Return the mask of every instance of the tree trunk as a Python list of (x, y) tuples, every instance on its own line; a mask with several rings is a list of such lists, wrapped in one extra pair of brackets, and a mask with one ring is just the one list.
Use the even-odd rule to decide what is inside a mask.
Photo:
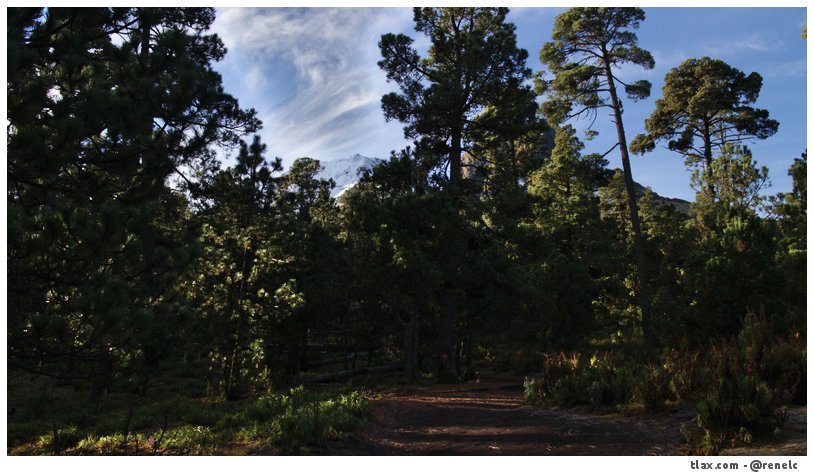
[[(295, 379), (299, 379), (300, 372), (307, 370), (308, 337), (308, 329), (303, 326), (300, 333), (299, 342), (297, 349), (297, 356), (296, 363), (297, 371)], [(354, 361), (354, 369), (355, 367), (355, 359)], [(355, 351), (354, 356), (355, 358)]]
[(704, 134), (703, 138), (704, 142), (704, 164), (705, 168), (704, 170), (707, 183), (707, 191), (711, 201), (714, 201), (715, 195), (715, 187), (712, 177), (711, 179), (712, 165), (712, 152), (711, 135), (709, 123), (705, 121), (704, 126)]
[[(447, 271), (446, 280), (441, 290), (441, 314), (439, 344), (439, 381), (449, 383), (457, 381), (456, 353), (455, 340), (455, 317), (459, 304), (458, 295), (456, 286), (457, 272), (460, 262), (455, 251), (451, 251), (446, 262)], [(462, 140), (462, 126), (458, 124), (452, 128), (449, 159), (450, 165), (449, 192), (456, 210), (460, 210), (461, 201), (460, 196)], [(460, 244), (454, 232), (446, 237), (452, 238), (451, 247)]]
[(449, 157), (450, 167), (450, 174), (449, 178), (450, 186), (450, 190), (454, 200), (457, 204), (460, 197), (460, 184), (462, 176), (461, 165), (462, 145), (461, 147), (462, 135), (462, 129), (459, 127), (454, 127), (451, 134), (451, 144)]
[(413, 383), (418, 379), (419, 365), (418, 353), (419, 341), (419, 317), (414, 313), (412, 313), (409, 321), (405, 326), (405, 367), (404, 372), (405, 376), (405, 380), (408, 384)]
[(443, 383), (453, 383), (457, 381), (456, 352), (454, 330), (455, 315), (457, 311), (458, 304), (458, 300), (455, 288), (448, 285), (442, 289), (441, 314), (441, 323), (439, 341), (439, 381)]
[(241, 372), (242, 364), (240, 355), (238, 353), (239, 349), (238, 347), (234, 347), (228, 358), (224, 360), (225, 363), (223, 367), (223, 384), (224, 394), (227, 400), (231, 401), (238, 400), (242, 396), (241, 389)]
[(464, 350), (465, 369), (463, 375), (463, 380), (468, 381), (475, 379), (476, 377), (474, 366), (473, 348), (474, 344), (474, 325), (470, 319), (467, 325), (466, 331), (466, 335), (464, 339)]
[[(140, 20), (141, 32), (139, 58), (140, 63), (143, 69), (142, 73), (146, 76), (150, 74), (149, 62), (150, 56), (150, 43), (151, 37), (152, 19), (146, 9), (141, 9), (140, 14)], [(156, 263), (155, 259), (156, 241), (156, 234), (152, 226), (152, 223), (148, 221), (145, 227), (143, 235), (145, 250), (145, 264), (144, 279), (150, 286), (155, 270)], [(141, 153), (142, 165), (142, 172), (149, 173), (155, 172), (152, 153)], [(142, 124), (144, 137), (150, 137), (153, 126), (153, 121), (152, 117), (148, 117)]]
[(622, 117), (622, 106), (617, 94), (609, 61), (604, 62), (605, 69), (618, 138), (623, 169), (625, 186), (627, 195), (632, 231), (635, 261), (636, 265), (636, 298), (642, 312), (642, 323), (645, 340), (649, 340), (652, 332), (652, 326), (647, 309), (650, 301), (648, 273), (645, 252), (645, 244), (641, 229), (634, 183), (632, 176), (629, 154)]
[(106, 344), (102, 344), (97, 350), (96, 356), (97, 372), (93, 384), (92, 397), (99, 397), (109, 393), (111, 384), (113, 372), (113, 361), (110, 352), (110, 347)]

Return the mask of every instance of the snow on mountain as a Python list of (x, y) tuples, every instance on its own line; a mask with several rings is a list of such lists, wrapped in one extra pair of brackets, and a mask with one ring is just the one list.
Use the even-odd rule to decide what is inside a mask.
[[(382, 158), (366, 157), (359, 154), (355, 154), (351, 156), (330, 161), (321, 162), (323, 169), (314, 177), (324, 179), (333, 179), (336, 184), (331, 193), (331, 197), (336, 198), (340, 197), (343, 193), (352, 187), (358, 182), (365, 171), (371, 170), (377, 165), (383, 162)], [(665, 197), (655, 194), (656, 201), (664, 205), (671, 206), (684, 213), (689, 213), (690, 203), (681, 199)], [(636, 189), (636, 193), (639, 197), (644, 194), (645, 187), (638, 183), (634, 183)]]
[(315, 177), (325, 179), (333, 179), (336, 185), (331, 193), (332, 197), (337, 198), (350, 188), (357, 183), (366, 169), (367, 171), (384, 161), (378, 158), (367, 157), (357, 154), (349, 157), (328, 161), (320, 161), (323, 168)]

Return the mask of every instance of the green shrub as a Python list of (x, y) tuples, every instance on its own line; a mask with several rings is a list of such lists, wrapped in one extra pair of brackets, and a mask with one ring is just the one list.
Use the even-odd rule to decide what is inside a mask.
[(168, 453), (184, 455), (209, 455), (217, 453), (217, 439), (210, 427), (185, 425), (170, 430), (166, 432), (161, 446), (163, 449), (164, 453)]
[(723, 382), (726, 386), (711, 393), (709, 397), (698, 404), (698, 414), (695, 419), (696, 425), (703, 431), (703, 453), (714, 454), (724, 447), (751, 443), (752, 434), (765, 432), (772, 421), (774, 412), (771, 394), (765, 383), (757, 381), (754, 377), (746, 376), (738, 380)]
[(802, 405), (806, 404), (807, 388), (807, 350), (803, 340), (799, 336), (786, 340), (781, 340), (766, 348), (760, 361), (760, 373), (772, 389), (774, 398), (781, 404), (794, 403)]
[(577, 353), (567, 355), (562, 352), (557, 355), (544, 357), (541, 376), (534, 378), (526, 378), (524, 385), (524, 396), (528, 403), (539, 405), (558, 404), (557, 400), (561, 399), (564, 393), (567, 400), (567, 392), (574, 390), (571, 378), (579, 369), (581, 359)]
[(630, 396), (633, 376), (630, 368), (617, 366), (611, 354), (594, 354), (589, 359), (576, 353), (568, 355), (561, 353), (557, 356), (547, 357), (543, 367), (543, 374), (537, 378), (526, 378), (524, 385), (524, 396), (527, 402), (538, 405), (555, 405), (564, 407), (587, 406), (595, 410), (615, 406), (627, 402)]
[(303, 447), (319, 445), (330, 439), (339, 437), (345, 433), (364, 427), (369, 417), (367, 403), (358, 392), (343, 394), (325, 393), (321, 395), (314, 393), (307, 393), (300, 387), (291, 390), (288, 395), (275, 394), (264, 396), (247, 405), (244, 409), (227, 417), (218, 425), (222, 428), (236, 430), (235, 436), (236, 440), (262, 440), (275, 447), (285, 454), (299, 454)]
[(290, 404), (283, 415), (273, 421), (271, 431), (273, 435), (273, 443), (285, 454), (298, 454), (303, 446), (321, 445), (326, 440), (339, 437), (344, 433), (362, 428), (368, 421), (367, 403), (357, 391), (346, 395), (340, 395), (335, 399), (329, 399), (321, 402), (317, 399), (303, 400), (299, 403)]
[(750, 443), (754, 434), (765, 432), (771, 425), (776, 404), (772, 391), (755, 370), (751, 357), (752, 353), (733, 343), (713, 345), (709, 351), (707, 367), (707, 388), (705, 397), (698, 404), (698, 414), (695, 419), (696, 424), (703, 434), (700, 447), (701, 453), (716, 453), (723, 447)]
[(284, 412), (287, 405), (290, 401), (289, 397), (278, 395), (266, 395), (258, 398), (245, 407), (242, 413), (243, 417), (248, 420), (261, 422), (270, 420)]
[[(59, 445), (58, 446), (59, 452), (76, 446), (80, 442), (81, 438), (79, 430), (74, 426), (69, 426), (65, 428), (58, 429), (56, 433), (58, 438)], [(39, 453), (49, 454), (55, 451), (55, 437), (53, 432), (40, 436), (34, 443), (35, 450)]]
[[(340, 437), (346, 433), (364, 427), (370, 416), (366, 402), (360, 393), (331, 390), (307, 391), (301, 386), (283, 394), (270, 394), (254, 399), (237, 402), (201, 402), (191, 399), (186, 402), (176, 399), (154, 403), (125, 411), (120, 410), (109, 413), (95, 423), (86, 427), (69, 426), (58, 431), (59, 446), (55, 449), (53, 429), (44, 422), (17, 424), (17, 435), (31, 440), (15, 449), (18, 454), (50, 454), (56, 451), (72, 454), (104, 455), (137, 454), (204, 455), (217, 454), (223, 442), (261, 441), (269, 448), (276, 448), (283, 454), (299, 454), (305, 446), (319, 446), (328, 440)], [(122, 433), (124, 426), (129, 426), (131, 432)]]
[[(806, 389), (806, 340), (798, 333), (786, 338), (780, 338), (773, 334), (771, 325), (765, 316), (751, 313), (743, 320), (742, 330), (730, 341), (720, 341), (698, 350), (670, 349), (654, 360), (634, 351), (597, 354), (589, 357), (575, 353), (545, 357), (541, 376), (524, 379), (524, 395), (527, 402), (534, 405), (567, 407), (585, 406), (595, 410), (622, 407), (623, 412), (636, 412), (640, 406), (650, 412), (662, 410), (667, 403), (696, 404), (698, 411), (695, 421), (697, 431), (684, 430), (691, 448), (702, 453), (715, 453), (728, 446), (750, 443), (753, 437), (774, 430), (783, 417), (776, 415), (779, 407), (791, 402), (805, 403)], [(636, 405), (623, 406), (633, 400)]]
[(141, 434), (133, 434), (114, 433), (114, 434), (101, 436), (95, 435), (89, 435), (79, 441), (74, 450), (69, 453), (76, 454), (111, 455), (133, 454), (139, 451), (146, 451), (147, 443), (147, 438)]
[(614, 407), (628, 402), (634, 383), (632, 370), (624, 366), (618, 366), (610, 355), (604, 355), (600, 357), (594, 355), (589, 361), (585, 371), (585, 375), (590, 383), (588, 390), (590, 398), (590, 404), (593, 409), (599, 409), (607, 407)]
[(782, 338), (774, 336), (771, 323), (762, 311), (757, 315), (753, 312), (748, 313), (743, 322), (743, 327), (738, 337), (738, 345), (747, 373), (759, 377), (770, 386), (775, 402), (782, 404), (794, 401), (804, 404), (806, 397), (806, 344), (799, 332), (790, 337)]
[[(219, 405), (214, 403), (205, 403), (192, 399), (188, 399), (180, 409), (179, 418), (184, 424), (214, 427), (229, 413)], [(163, 422), (163, 418), (153, 417), (150, 428)]]
[(703, 396), (705, 389), (705, 383), (706, 377), (703, 365), (702, 354), (699, 350), (691, 351), (683, 349), (674, 349), (666, 351), (662, 358), (661, 369), (668, 384), (669, 397), (677, 403), (684, 403), (695, 402)]
[(670, 380), (670, 374), (667, 370), (660, 366), (649, 364), (642, 372), (636, 381), (635, 392), (634, 396), (644, 407), (647, 411), (654, 412), (663, 410), (666, 402), (673, 399)]

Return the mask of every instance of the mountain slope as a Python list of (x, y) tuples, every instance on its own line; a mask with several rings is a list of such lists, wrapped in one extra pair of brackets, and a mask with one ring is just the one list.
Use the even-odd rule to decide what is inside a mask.
[[(337, 198), (357, 183), (365, 171), (372, 170), (374, 167), (383, 162), (383, 160), (375, 157), (366, 157), (359, 154), (356, 154), (351, 156), (330, 161), (321, 162), (323, 169), (315, 177), (325, 179), (333, 179), (336, 185), (331, 193), (332, 197)], [(657, 201), (667, 206), (673, 206), (678, 211), (688, 214), (690, 209), (690, 202), (680, 199), (661, 196), (654, 192)], [(638, 183), (634, 182), (636, 189), (636, 193), (639, 197), (644, 194), (645, 187)]]
[[(653, 193), (656, 201), (667, 207), (671, 206), (675, 208), (676, 210), (685, 214), (689, 214), (691, 202), (681, 199), (661, 196), (654, 191)], [(634, 181), (635, 192), (636, 190), (637, 200), (644, 194), (645, 190), (644, 186)]]
[(323, 169), (314, 177), (324, 179), (333, 179), (336, 185), (331, 193), (332, 197), (337, 198), (357, 183), (365, 171), (371, 170), (377, 165), (384, 161), (378, 158), (367, 157), (357, 154), (336, 160), (321, 162)]

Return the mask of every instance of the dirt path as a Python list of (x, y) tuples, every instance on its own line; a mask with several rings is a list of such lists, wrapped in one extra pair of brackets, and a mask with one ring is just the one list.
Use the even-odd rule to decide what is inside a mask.
[(329, 446), (324, 453), (331, 455), (667, 455), (679, 453), (681, 424), (691, 421), (692, 412), (682, 411), (664, 414), (656, 418), (636, 419), (613, 415), (597, 416), (568, 411), (536, 409), (523, 403), (521, 386), (494, 379), (476, 384), (411, 387), (380, 393), (371, 400), (371, 409), (375, 419), (369, 429)]

